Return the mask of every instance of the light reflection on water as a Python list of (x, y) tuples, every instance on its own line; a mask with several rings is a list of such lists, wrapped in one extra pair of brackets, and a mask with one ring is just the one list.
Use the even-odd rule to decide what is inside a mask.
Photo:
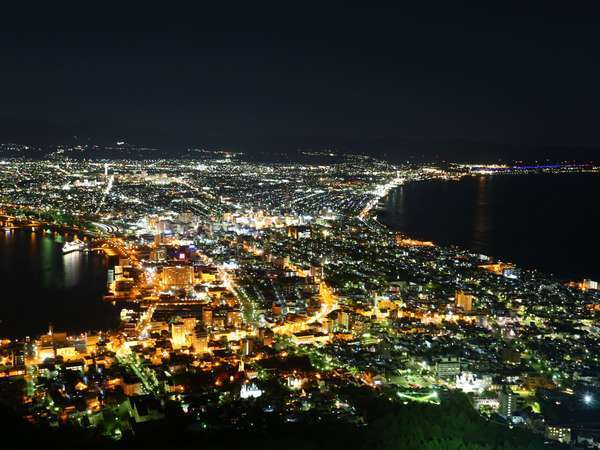
[(63, 255), (63, 265), (64, 283), (64, 287), (68, 289), (76, 286), (80, 279), (80, 273), (82, 265), (82, 258), (86, 256), (79, 252), (72, 252), (67, 254)]
[(477, 249), (484, 248), (485, 244), (490, 238), (489, 234), (491, 230), (491, 221), (489, 209), (489, 202), (487, 189), (488, 185), (488, 177), (480, 176), (477, 181), (477, 195), (475, 203), (475, 210), (473, 224), (473, 229), (471, 247)]
[(41, 279), (41, 286), (47, 289), (57, 288), (56, 282), (57, 278), (55, 277), (56, 265), (56, 245), (53, 238), (45, 235), (40, 239), (41, 243), (39, 255)]
[(0, 278), (3, 290), (0, 300), (0, 337), (23, 337), (27, 335), (36, 335), (47, 330), (48, 323), (54, 323), (55, 329), (72, 332), (110, 328), (118, 324), (115, 308), (103, 301), (102, 297), (106, 291), (106, 277), (108, 260), (98, 254), (74, 252), (63, 256), (62, 246), (66, 240), (71, 241), (74, 236), (48, 232), (40, 229), (33, 232), (28, 228), (0, 232)]

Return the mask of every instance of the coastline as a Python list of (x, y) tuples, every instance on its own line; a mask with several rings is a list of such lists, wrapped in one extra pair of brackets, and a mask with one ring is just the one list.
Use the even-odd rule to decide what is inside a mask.
[[(530, 177), (547, 177), (546, 180), (557, 180), (566, 177), (594, 177), (600, 183), (599, 172), (514, 174), (503, 172), (497, 175), (481, 175), (465, 176), (456, 181), (436, 179), (410, 181), (390, 191), (372, 212), (372, 216), (377, 222), (391, 230), (416, 239), (432, 241), (437, 245), (448, 247), (455, 247), (485, 255), (497, 260), (513, 263), (528, 270), (536, 270), (564, 281), (580, 280), (586, 278), (598, 278), (600, 274), (592, 270), (594, 266), (592, 258), (588, 258), (587, 271), (581, 259), (576, 260), (579, 265), (577, 270), (569, 272), (575, 258), (567, 260), (559, 255), (561, 251), (570, 256), (573, 248), (582, 250), (576, 247), (562, 248), (556, 245), (552, 248), (558, 253), (555, 259), (546, 259), (538, 265), (523, 257), (523, 249), (515, 245), (501, 245), (505, 236), (526, 231), (522, 221), (512, 223), (501, 215), (507, 211), (491, 213), (496, 204), (510, 212), (510, 204), (520, 204), (513, 199), (502, 200), (497, 194), (500, 188), (490, 191), (490, 186), (499, 181), (504, 185), (515, 183), (521, 184), (525, 180), (536, 181)], [(448, 221), (441, 221), (442, 217), (449, 207), (444, 202), (452, 203), (463, 215), (457, 214), (451, 218), (452, 223), (458, 222), (472, 233), (461, 231), (459, 226), (449, 227)], [(548, 245), (544, 242), (532, 240), (536, 234), (536, 226), (528, 223), (529, 251), (533, 243), (537, 242), (540, 249), (548, 251)], [(589, 225), (587, 229), (581, 230), (577, 239), (581, 242), (593, 242), (594, 238), (593, 226)], [(461, 197), (465, 192), (464, 185), (476, 183), (477, 197), (472, 198)], [(548, 228), (555, 223), (541, 217), (535, 218), (530, 222)], [(559, 234), (560, 230), (557, 224), (555, 230), (543, 232), (548, 235)], [(439, 225), (434, 227), (421, 216), (433, 216), (430, 221)], [(471, 213), (476, 209), (479, 216), (464, 217)], [(534, 208), (530, 208), (531, 215), (540, 211)], [(550, 262), (555, 262), (554, 268), (549, 270)], [(501, 252), (494, 252), (493, 248), (500, 248)], [(593, 211), (589, 210), (587, 214), (594, 215)], [(557, 200), (556, 204), (565, 205)], [(398, 199), (401, 190), (402, 199)], [(433, 204), (430, 208), (423, 206)], [(585, 191), (578, 193), (583, 196)]]

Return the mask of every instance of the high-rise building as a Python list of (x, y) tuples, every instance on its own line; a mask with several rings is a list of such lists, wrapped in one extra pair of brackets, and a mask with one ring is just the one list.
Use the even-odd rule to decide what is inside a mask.
[(571, 434), (571, 428), (567, 426), (555, 425), (547, 425), (546, 430), (546, 437), (549, 439), (561, 442), (567, 444), (571, 442), (572, 435)]
[(456, 306), (460, 308), (466, 312), (470, 312), (472, 309), (473, 295), (468, 294), (461, 290), (457, 290), (455, 296), (455, 302)]
[(193, 267), (185, 266), (176, 266), (172, 267), (165, 267), (162, 272), (161, 277), (161, 283), (164, 288), (188, 288), (193, 286), (194, 278), (194, 272)]
[(197, 325), (197, 319), (194, 317), (186, 317), (182, 319), (186, 333), (189, 335), (193, 334), (194, 331)]
[(436, 364), (436, 374), (438, 378), (447, 379), (453, 379), (460, 374), (461, 370), (461, 359), (456, 357), (447, 357), (439, 359)]
[(197, 326), (192, 336), (192, 345), (194, 353), (201, 355), (204, 354), (209, 353), (208, 346), (209, 338), (208, 334), (203, 326)]
[(316, 264), (312, 264), (314, 265), (311, 265), (309, 273), (317, 282), (321, 281), (324, 277), (324, 270), (322, 266)]
[(186, 329), (185, 324), (182, 320), (177, 319), (171, 323), (171, 339), (172, 345), (174, 349), (178, 349), (182, 347), (187, 345), (187, 333)]
[(332, 321), (333, 331), (346, 330), (350, 330), (350, 316), (347, 311), (339, 310), (335, 310), (327, 317)]
[(252, 354), (253, 353), (254, 345), (254, 340), (247, 338), (241, 340), (240, 345), (241, 343), (240, 348), (242, 355), (247, 356)]
[(204, 326), (207, 327), (212, 327), (213, 321), (213, 310), (210, 308), (203, 308), (202, 311), (202, 321)]

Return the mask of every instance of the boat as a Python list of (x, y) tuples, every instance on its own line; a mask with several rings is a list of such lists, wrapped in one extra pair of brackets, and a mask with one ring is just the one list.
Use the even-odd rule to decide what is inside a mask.
[(62, 250), (63, 254), (66, 254), (74, 252), (83, 251), (87, 248), (86, 244), (82, 241), (77, 238), (70, 242), (66, 242), (63, 246)]

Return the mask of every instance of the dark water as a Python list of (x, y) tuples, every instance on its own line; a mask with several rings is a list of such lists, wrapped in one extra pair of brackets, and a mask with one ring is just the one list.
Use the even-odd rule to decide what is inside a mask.
[(0, 229), (0, 337), (22, 337), (26, 335), (34, 336), (46, 331), (50, 322), (57, 331), (82, 331), (106, 328), (115, 325), (117, 313), (113, 306), (102, 301), (102, 297), (106, 290), (107, 270), (107, 261), (102, 256), (77, 252), (63, 255), (61, 249), (64, 239), (72, 240), (70, 236), (46, 235), (40, 231), (32, 232), (28, 229), (20, 229), (7, 232)]
[(527, 267), (535, 267), (564, 279), (590, 278), (600, 281), (600, 242), (598, 233), (600, 229), (600, 174), (573, 174), (541, 175), (500, 175), (485, 177), (467, 177), (458, 182), (444, 181), (432, 181), (409, 184), (399, 188), (389, 195), (379, 216), (380, 221), (411, 236), (434, 241), (443, 245), (454, 244)]

